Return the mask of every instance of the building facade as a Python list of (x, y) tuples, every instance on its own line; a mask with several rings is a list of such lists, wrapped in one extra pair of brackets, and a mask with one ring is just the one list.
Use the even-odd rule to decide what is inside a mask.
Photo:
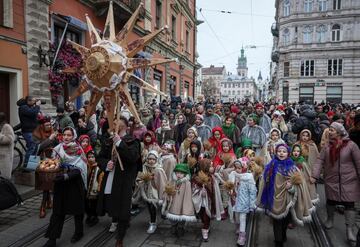
[(297, 1), (287, 0), (275, 0), (276, 12), (275, 16), (276, 22), (272, 27), (274, 42), (272, 55), (271, 82), (270, 88), (275, 88), (277, 100), (290, 102), (301, 101), (310, 103), (317, 102), (331, 102), (360, 103), (360, 74), (359, 70), (360, 60), (360, 2), (353, 0), (301, 0)]
[[(52, 64), (50, 60), (65, 30), (64, 38), (89, 47), (91, 42), (87, 30), (85, 14), (88, 14), (96, 28), (101, 33), (104, 27), (109, 1), (83, 0), (2, 0), (0, 4), (0, 95), (10, 95), (6, 97), (0, 97), (1, 111), (7, 112), (10, 116), (11, 123), (16, 124), (17, 120), (17, 114), (16, 101), (23, 96), (30, 95), (46, 100), (47, 104), (42, 106), (43, 111), (54, 112), (49, 89), (49, 70)], [(168, 26), (167, 30), (160, 34), (140, 55), (158, 58), (176, 58), (178, 61), (165, 65), (158, 65), (154, 68), (138, 71), (138, 75), (169, 95), (180, 96), (184, 98), (194, 96), (196, 70), (199, 66), (196, 61), (196, 37), (198, 21), (196, 19), (196, 1), (174, 0), (113, 0), (114, 10), (115, 26), (117, 33), (122, 28), (139, 4), (143, 2), (144, 8), (136, 25), (130, 36), (129, 42), (155, 31), (164, 26)], [(130, 85), (130, 89), (133, 99), (140, 103), (152, 99), (155, 95), (144, 92), (135, 86)], [(72, 84), (63, 89), (68, 96), (77, 87)], [(55, 44), (55, 49), (48, 51), (51, 44)]]
[(221, 97), (221, 93), (220, 89), (221, 87), (221, 83), (224, 79), (226, 75), (226, 70), (225, 66), (220, 67), (216, 67), (213, 65), (209, 66), (211, 67), (205, 67), (201, 69), (202, 92), (206, 99), (207, 98), (213, 98), (216, 100), (220, 100)]
[(238, 58), (237, 75), (235, 75), (228, 73), (221, 82), (220, 87), (221, 97), (221, 101), (225, 103), (228, 102), (237, 102), (242, 101), (247, 99), (251, 101), (254, 101), (258, 99), (258, 89), (256, 84), (254, 78), (249, 78), (248, 75), (247, 59), (244, 52), (243, 47), (241, 50), (241, 56)]
[(262, 101), (268, 101), (271, 97), (269, 90), (269, 80), (268, 78), (264, 80), (261, 74), (261, 71), (259, 71), (259, 74), (257, 80), (258, 95), (257, 100)]

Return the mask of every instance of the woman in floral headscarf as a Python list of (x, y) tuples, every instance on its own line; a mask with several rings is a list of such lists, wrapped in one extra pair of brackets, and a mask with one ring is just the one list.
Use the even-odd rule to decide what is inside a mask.
[(66, 215), (74, 215), (75, 223), (75, 232), (71, 239), (72, 244), (78, 241), (83, 237), (83, 220), (85, 208), (85, 193), (87, 182), (87, 169), (86, 158), (80, 145), (76, 141), (77, 134), (74, 128), (66, 127), (63, 131), (63, 141), (54, 148), (53, 156), (59, 157), (62, 161), (62, 166), (65, 172), (56, 176), (54, 180), (54, 188), (53, 211), (47, 231), (45, 235), (49, 239), (45, 246), (56, 246), (56, 239), (60, 238), (63, 225)]
[(190, 146), (191, 142), (198, 139), (198, 134), (195, 128), (193, 127), (192, 127), (187, 130), (187, 136), (183, 142), (181, 143), (180, 148), (178, 154), (178, 161), (182, 163), (184, 162), (187, 156), (190, 152)]
[(251, 139), (252, 143), (252, 149), (257, 153), (255, 154), (259, 155), (262, 148), (266, 141), (266, 134), (264, 130), (261, 126), (257, 125), (259, 124), (259, 117), (255, 114), (250, 114), (247, 119), (247, 125), (242, 129), (241, 136), (241, 140), (247, 139)]

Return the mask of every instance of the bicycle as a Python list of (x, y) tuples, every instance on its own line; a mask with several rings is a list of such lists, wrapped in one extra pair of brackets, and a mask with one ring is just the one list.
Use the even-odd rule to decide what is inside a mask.
[(13, 163), (12, 170), (12, 174), (17, 170), (21, 168), (23, 164), (24, 158), (24, 153), (26, 153), (26, 144), (25, 139), (22, 134), (21, 130), (19, 130), (14, 132), (15, 136), (14, 144)]

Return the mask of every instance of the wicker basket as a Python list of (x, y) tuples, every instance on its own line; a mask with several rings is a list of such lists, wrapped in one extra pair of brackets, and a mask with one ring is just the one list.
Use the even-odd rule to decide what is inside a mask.
[(59, 168), (54, 170), (42, 170), (38, 167), (35, 172), (35, 188), (36, 190), (51, 191), (53, 190), (53, 185), (54, 185), (53, 181), (56, 176), (64, 173), (63, 169)]

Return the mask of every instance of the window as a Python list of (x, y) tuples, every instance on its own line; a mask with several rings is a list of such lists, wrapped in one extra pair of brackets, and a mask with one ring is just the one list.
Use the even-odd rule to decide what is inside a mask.
[(327, 1), (329, 0), (319, 0), (319, 11), (322, 12), (327, 11)]
[(285, 85), (283, 85), (283, 101), (289, 102), (289, 85), (287, 84)]
[(174, 16), (172, 16), (172, 23), (171, 21), (172, 25), (171, 33), (172, 35), (172, 40), (175, 41), (176, 41), (176, 17)]
[(190, 37), (189, 32), (190, 31), (186, 30), (185, 37), (185, 43), (186, 41), (185, 45), (186, 51), (189, 52), (190, 50)]
[(341, 0), (333, 0), (333, 8), (334, 10), (338, 10), (341, 9)]
[(300, 103), (301, 101), (309, 104), (312, 104), (314, 100), (314, 87), (312, 86), (301, 86), (299, 92), (299, 99)]
[(311, 12), (312, 12), (313, 6), (313, 0), (304, 0), (304, 11), (308, 13)]
[(290, 32), (288, 28), (286, 28), (285, 30), (284, 28), (283, 35), (283, 44), (286, 46), (290, 44)]
[(327, 103), (341, 103), (342, 101), (342, 86), (328, 86), (326, 92), (326, 99)]
[(300, 74), (302, 76), (308, 77), (310, 76), (314, 76), (315, 65), (314, 64), (314, 60), (303, 60), (305, 61), (301, 61), (301, 65)]
[(290, 62), (284, 62), (283, 66), (284, 64), (284, 77), (289, 77)]
[[(69, 26), (66, 31), (66, 36), (65, 34), (64, 40), (68, 39), (76, 43), (81, 44), (82, 40), (81, 39), (81, 32), (78, 31), (78, 32), (72, 29), (69, 29)], [(56, 24), (54, 26), (54, 43), (57, 44), (59, 43), (61, 38), (64, 31), (64, 27)]]
[(341, 76), (343, 74), (342, 71), (343, 67), (343, 63), (342, 59), (332, 59), (328, 60), (328, 75), (331, 76)]
[(170, 78), (169, 88), (170, 90), (170, 96), (176, 96), (176, 89), (177, 79), (176, 77), (171, 75)]
[(313, 31), (311, 26), (305, 26), (303, 32), (303, 43), (311, 43), (312, 41), (312, 31)]
[(320, 43), (322, 43), (326, 41), (326, 33), (327, 29), (325, 25), (320, 25), (319, 27), (318, 25), (317, 32), (317, 41)]
[(337, 42), (340, 41), (340, 25), (338, 24), (334, 24), (332, 27), (332, 40), (333, 42)]
[(0, 1), (0, 26), (3, 26), (8, 28), (12, 28), (14, 27), (13, 12), (13, 1), (11, 0), (4, 0)]
[(283, 16), (285, 17), (290, 15), (290, 0), (285, 0), (283, 4)]
[(162, 24), (162, 2), (158, 0), (156, 2), (156, 28), (160, 28)]

